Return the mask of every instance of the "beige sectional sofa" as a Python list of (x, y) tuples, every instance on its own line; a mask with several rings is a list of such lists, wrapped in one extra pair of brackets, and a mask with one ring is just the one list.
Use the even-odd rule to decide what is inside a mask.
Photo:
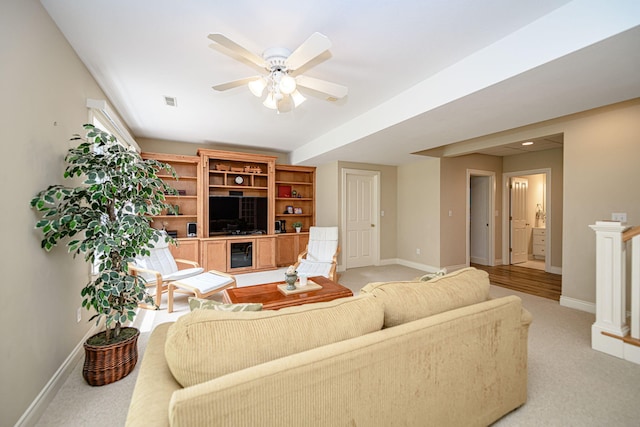
[(362, 289), (359, 296), (273, 311), (249, 312), (228, 312), (196, 310), (171, 323), (159, 325), (151, 334), (142, 360), (127, 419), (127, 426), (431, 426), (486, 426), (523, 404), (527, 394), (527, 337), (531, 317), (517, 296), (489, 299), (489, 279), (484, 271), (468, 268), (429, 281), (372, 283)]

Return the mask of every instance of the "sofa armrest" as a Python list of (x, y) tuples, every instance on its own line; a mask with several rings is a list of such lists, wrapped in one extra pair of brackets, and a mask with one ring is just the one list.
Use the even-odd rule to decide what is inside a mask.
[(140, 365), (135, 386), (128, 413), (126, 423), (126, 427), (145, 426), (169, 426), (168, 411), (169, 403), (173, 393), (182, 387), (175, 380), (168, 367), (164, 354), (164, 346), (168, 329), (172, 323), (164, 323), (157, 326), (151, 334)]
[(523, 327), (525, 326), (527, 327), (532, 323), (533, 317), (530, 312), (523, 307), (522, 310), (521, 319), (521, 323)]

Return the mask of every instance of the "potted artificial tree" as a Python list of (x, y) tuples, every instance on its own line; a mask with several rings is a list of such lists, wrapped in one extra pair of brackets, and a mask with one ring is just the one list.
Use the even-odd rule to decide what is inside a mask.
[(292, 225), (295, 229), (297, 233), (300, 233), (302, 228), (302, 222), (294, 222)]
[(174, 209), (165, 202), (165, 194), (177, 194), (157, 175), (162, 169), (177, 177), (170, 165), (154, 160), (143, 160), (138, 153), (119, 144), (115, 137), (91, 125), (85, 125), (86, 139), (76, 135), (71, 139), (82, 141), (78, 146), (69, 150), (65, 158), (67, 164), (63, 178), (80, 178), (83, 182), (78, 186), (52, 185), (41, 191), (31, 201), (31, 206), (43, 215), (36, 225), (43, 233), (41, 245), (47, 252), (63, 241), (72, 255), (83, 254), (85, 260), (94, 266), (94, 275), (81, 291), (83, 308), (95, 310), (96, 326), (104, 319), (104, 331), (89, 338), (85, 344), (84, 378), (91, 385), (103, 385), (119, 380), (130, 373), (137, 361), (137, 340), (139, 333), (138, 329), (122, 327), (124, 323), (134, 319), (139, 302), (154, 303), (145, 288), (143, 279), (132, 276), (127, 269), (128, 262), (139, 255), (149, 255), (148, 248), (164, 236), (150, 225), (150, 216)]

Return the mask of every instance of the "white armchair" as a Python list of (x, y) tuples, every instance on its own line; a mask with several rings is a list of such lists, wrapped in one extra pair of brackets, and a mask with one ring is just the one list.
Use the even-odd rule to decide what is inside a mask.
[[(201, 274), (205, 270), (194, 261), (175, 259), (171, 253), (168, 245), (163, 236), (150, 250), (150, 256), (138, 257), (128, 265), (130, 273), (135, 276), (140, 276), (145, 279), (147, 287), (155, 287), (155, 308), (158, 309), (161, 303), (162, 293), (167, 291), (169, 283), (176, 280), (183, 279)], [(178, 264), (185, 264), (192, 267), (179, 270)]]
[(295, 267), (299, 275), (314, 276), (324, 276), (336, 282), (337, 277), (336, 273), (337, 261), (337, 256), (340, 250), (338, 243), (338, 227), (310, 227), (309, 241), (306, 250), (299, 255)]

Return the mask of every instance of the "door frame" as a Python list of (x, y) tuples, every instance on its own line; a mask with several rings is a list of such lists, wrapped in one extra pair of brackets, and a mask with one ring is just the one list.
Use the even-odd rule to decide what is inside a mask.
[(347, 266), (345, 257), (348, 252), (348, 242), (346, 230), (346, 215), (347, 179), (347, 175), (351, 174), (356, 175), (364, 175), (373, 177), (373, 190), (372, 205), (373, 213), (372, 218), (375, 226), (374, 237), (376, 244), (372, 251), (373, 265), (378, 266), (380, 263), (380, 171), (359, 169), (341, 168), (341, 212), (340, 227), (341, 231), (340, 236), (341, 247), (340, 256), (340, 263), (346, 271)]
[(502, 261), (503, 265), (510, 265), (510, 258), (509, 254), (510, 242), (509, 220), (510, 214), (510, 202), (509, 204), (510, 195), (509, 186), (511, 178), (521, 176), (542, 174), (545, 175), (545, 201), (546, 217), (545, 226), (546, 230), (545, 253), (545, 271), (550, 273), (551, 267), (551, 258), (552, 252), (551, 248), (552, 234), (552, 213), (551, 194), (552, 190), (551, 185), (552, 181), (551, 168), (536, 169), (503, 173), (503, 205), (502, 210), (503, 214), (502, 219)]
[(495, 266), (495, 260), (495, 201), (496, 183), (495, 172), (475, 169), (467, 169), (466, 174), (466, 217), (465, 221), (466, 229), (466, 266), (470, 266), (470, 198), (471, 176), (480, 176), (489, 177), (490, 181), (489, 186), (489, 199), (487, 203), (490, 210), (488, 218), (489, 220), (489, 225), (487, 233), (488, 239), (487, 243), (488, 247), (487, 255), (489, 266)]

